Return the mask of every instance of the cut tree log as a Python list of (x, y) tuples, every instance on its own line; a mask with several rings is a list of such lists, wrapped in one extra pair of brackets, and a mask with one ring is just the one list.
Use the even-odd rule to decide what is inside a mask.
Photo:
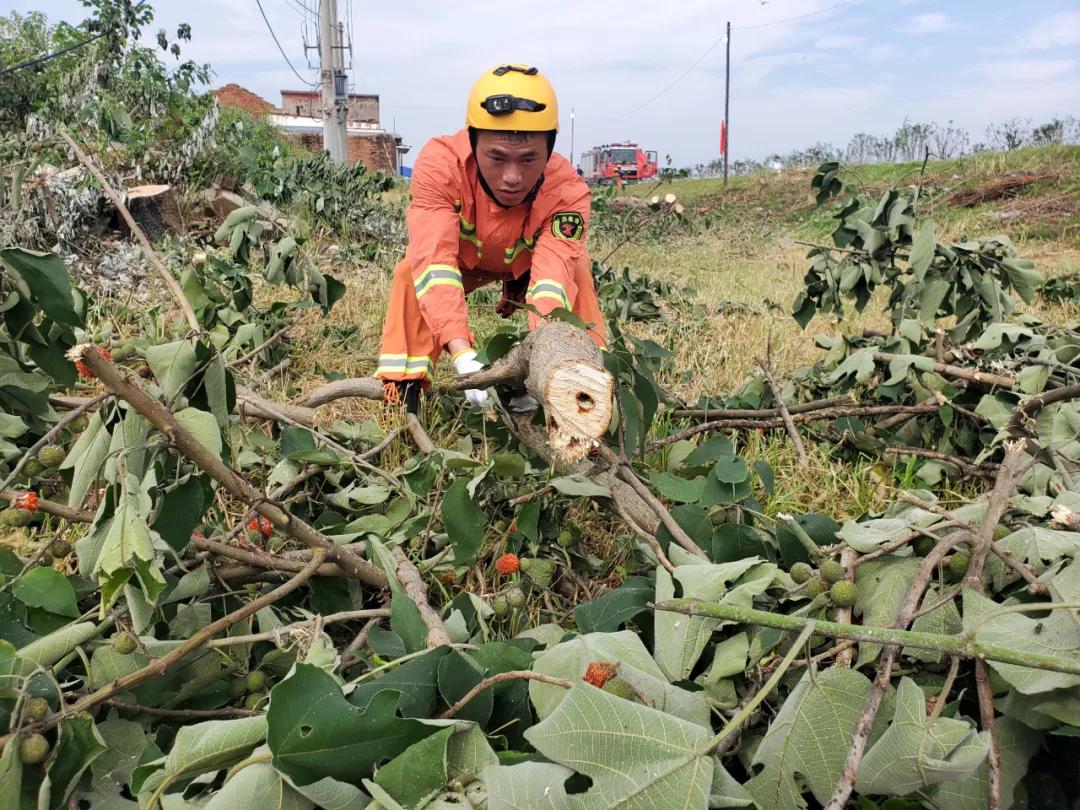
[[(178, 206), (171, 185), (144, 185), (126, 189), (127, 207), (133, 218), (151, 242), (156, 242), (168, 234), (182, 232), (183, 225)], [(121, 231), (130, 236), (130, 231), (121, 217)]]
[(559, 459), (566, 462), (582, 459), (608, 429), (612, 417), (614, 381), (603, 365), (600, 350), (585, 331), (565, 322), (551, 321), (541, 325), (490, 368), (456, 378), (449, 386), (456, 390), (486, 388), (496, 385), (522, 385), (544, 407), (548, 446)]

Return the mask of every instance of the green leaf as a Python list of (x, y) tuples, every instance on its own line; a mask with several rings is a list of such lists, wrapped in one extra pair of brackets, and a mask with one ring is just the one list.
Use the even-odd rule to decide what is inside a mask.
[[(674, 578), (682, 585), (682, 593), (710, 602), (751, 608), (754, 597), (762, 593), (771, 583), (777, 567), (756, 558), (721, 564), (680, 565), (675, 569)], [(699, 659), (715, 630), (723, 624), (722, 620), (658, 611), (654, 616), (655, 658), (668, 680), (677, 681), (687, 678)], [(657, 568), (656, 602), (674, 599), (675, 591), (672, 575), (662, 568)]]
[(405, 645), (406, 652), (416, 652), (426, 647), (428, 629), (422, 618), (418, 606), (400, 587), (393, 587), (393, 592), (391, 600), (391, 617), (390, 624), (391, 628), (402, 640)]
[(713, 469), (713, 476), (719, 481), (723, 483), (736, 484), (741, 483), (749, 479), (749, 469), (744, 459), (734, 456), (720, 458), (716, 463)]
[(153, 374), (167, 401), (172, 401), (180, 392), (197, 368), (196, 350), (193, 341), (180, 340), (174, 342), (148, 347), (145, 352), (145, 358)]
[(573, 497), (610, 497), (610, 488), (596, 483), (582, 473), (571, 475), (558, 477), (550, 480), (549, 484), (562, 494)]
[(700, 500), (704, 492), (706, 479), (700, 476), (690, 480), (665, 472), (653, 473), (650, 480), (653, 487), (662, 495), (672, 501), (682, 503), (694, 503)]
[(707, 465), (723, 457), (729, 457), (734, 455), (734, 448), (731, 442), (725, 435), (715, 435), (698, 445), (684, 460), (684, 466), (693, 467)]
[(98, 635), (98, 626), (91, 622), (81, 622), (64, 627), (23, 646), (17, 650), (20, 668), (24, 674), (36, 666), (50, 667), (80, 645)]
[(256, 762), (243, 768), (225, 783), (224, 787), (209, 800), (202, 810), (313, 810), (314, 805), (286, 782), (284, 777), (272, 765), (262, 762)]
[(398, 691), (379, 691), (365, 707), (359, 708), (346, 701), (337, 682), (323, 670), (307, 664), (298, 664), (291, 676), (273, 687), (267, 717), (267, 742), (274, 756), (274, 766), (301, 785), (329, 776), (354, 784), (371, 775), (375, 766), (385, 758), (392, 758), (436, 730), (414, 719), (399, 718), (396, 711), (400, 695)]
[(376, 679), (360, 683), (349, 696), (348, 701), (355, 706), (366, 706), (376, 693), (389, 689), (398, 690), (401, 694), (397, 709), (404, 717), (419, 718), (432, 716), (436, 709), (438, 695), (437, 682), (439, 664), (449, 651), (448, 647), (439, 647), (424, 655), (406, 662)]
[[(965, 632), (975, 630), (975, 641), (1006, 647), (1017, 653), (1032, 653), (1063, 658), (1075, 658), (1080, 655), (1080, 626), (1068, 610), (1054, 610), (1047, 618), (1037, 619), (1018, 613), (1008, 613), (984, 620), (983, 616), (1000, 606), (970, 589), (966, 587), (963, 594), (963, 619)], [(1004, 680), (1023, 694), (1033, 694), (1080, 685), (1080, 676), (997, 662), (988, 663)], [(1070, 568), (1080, 571), (1080, 561), (1071, 563)]]
[(967, 721), (943, 717), (927, 718), (924, 692), (912, 679), (904, 677), (897, 690), (895, 714), (888, 729), (866, 752), (860, 767), (855, 787), (860, 793), (904, 795), (939, 783), (967, 780), (984, 761), (989, 749), (989, 731), (977, 732)]
[(455, 481), (447, 490), (440, 507), (441, 519), (454, 547), (454, 560), (457, 565), (469, 565), (474, 561), (483, 541), (486, 518), (484, 513), (473, 501), (468, 492), (468, 481), (462, 478)]
[(139, 723), (113, 717), (97, 724), (98, 731), (108, 749), (91, 764), (93, 786), (103, 790), (130, 784), (132, 774), (148, 744), (147, 736)]
[(77, 618), (80, 614), (77, 607), (74, 589), (67, 578), (53, 568), (39, 566), (14, 581), (12, 587), (14, 595), (26, 605), (44, 609), (55, 614)]
[(374, 781), (394, 799), (409, 810), (420, 807), (447, 783), (447, 746), (455, 730), (453, 726), (448, 726), (415, 743), (379, 770)]
[(92, 717), (88, 715), (81, 715), (62, 720), (59, 727), (59, 734), (56, 748), (46, 767), (46, 772), (52, 784), (49, 805), (50, 810), (61, 810), (68, 807), (67, 800), (83, 773), (97, 757), (107, 750), (107, 746), (96, 728)]
[(801, 795), (804, 783), (822, 806), (828, 801), (840, 776), (854, 732), (854, 728), (870, 686), (870, 680), (855, 670), (834, 667), (817, 673), (807, 672), (784, 701), (754, 755), (752, 764), (762, 769), (744, 785), (759, 807), (774, 810), (798, 810), (807, 807)]
[(216, 456), (221, 456), (223, 445), (218, 422), (212, 414), (195, 408), (190, 407), (175, 413), (175, 419), (179, 425), (189, 431), (200, 444)]
[(934, 227), (932, 221), (926, 221), (920, 227), (912, 246), (909, 258), (909, 262), (915, 278), (918, 282), (922, 282), (934, 257), (936, 242)]
[[(447, 705), (452, 705), (466, 694), (484, 678), (484, 673), (481, 667), (466, 654), (453, 649), (440, 662), (438, 670), (438, 682), (440, 694)], [(461, 719), (475, 722), (482, 726), (486, 724), (492, 712), (494, 697), (493, 689), (486, 689), (469, 702), (457, 715)]]
[(229, 420), (227, 373), (224, 363), (219, 355), (215, 355), (207, 367), (203, 377), (203, 383), (208, 406), (220, 428), (225, 428)]
[(17, 738), (5, 746), (0, 756), (0, 810), (19, 810), (21, 803), (21, 799), (23, 764), (19, 757), (19, 748)]
[[(949, 601), (932, 611), (916, 618), (911, 627), (912, 631), (934, 633), (940, 635), (955, 635), (962, 631), (962, 622), (959, 611), (954, 601)], [(940, 663), (944, 657), (944, 653), (938, 651), (922, 649), (904, 648), (902, 655), (916, 660), (936, 664)], [(927, 590), (923, 600), (924, 608), (937, 599), (940, 595), (937, 588), (932, 587)]]
[[(616, 806), (628, 808), (706, 807), (713, 777), (714, 760), (704, 753), (712, 736), (708, 730), (668, 714), (617, 697), (580, 681), (550, 716), (526, 732), (526, 739), (548, 760), (571, 767), (593, 780), (589, 790), (576, 796), (573, 806), (587, 810)], [(541, 807), (552, 783), (543, 784), (523, 779), (517, 807)], [(489, 796), (496, 795), (489, 781)]]
[(42, 309), (52, 320), (72, 327), (83, 326), (83, 320), (75, 310), (68, 272), (64, 262), (54, 253), (40, 253), (19, 248), (0, 250), (0, 259), (25, 283)]
[(72, 480), (68, 500), (68, 506), (81, 507), (86, 494), (97, 477), (108, 454), (112, 436), (103, 424), (101, 410), (97, 410), (90, 418), (87, 427), (75, 442), (61, 466), (61, 469), (73, 469)]
[(632, 390), (621, 384), (618, 388), (618, 400), (626, 454), (631, 457), (637, 454), (639, 447), (643, 445), (642, 426), (642, 406)]
[(207, 507), (205, 493), (199, 478), (192, 476), (182, 483), (164, 493), (159, 501), (152, 530), (156, 532), (178, 553), (182, 552), (187, 545), (193, 532), (201, 521)]
[(134, 574), (149, 602), (153, 602), (164, 588), (166, 583), (159, 569), (148, 525), (140, 507), (139, 482), (129, 475), (114, 516), (104, 537), (94, 570), (101, 584), (103, 610), (110, 606), (121, 588)]
[(496, 476), (506, 479), (515, 479), (520, 478), (525, 474), (527, 465), (524, 457), (517, 453), (508, 452), (495, 454), (492, 458), (492, 470)]
[[(887, 556), (866, 562), (856, 567), (855, 580), (858, 592), (854, 613), (862, 616), (863, 624), (871, 626), (883, 627), (891, 625), (898, 616), (901, 606), (913, 583), (919, 564), (918, 559), (912, 557), (904, 558)], [(858, 667), (875, 660), (881, 649), (881, 645), (865, 642), (859, 642)]]
[[(1001, 764), (1001, 794), (1003, 807), (1018, 807), (1014, 802), (1015, 789), (1027, 771), (1029, 759), (1039, 750), (1041, 735), (1010, 718), (998, 717), (995, 721), (995, 731), (999, 744)], [(934, 802), (943, 810), (985, 810), (987, 804), (988, 786), (987, 764), (982, 762), (972, 777), (964, 781), (944, 783), (934, 793)]]
[(140, 792), (155, 788), (166, 778), (171, 779), (181, 775), (190, 776), (216, 771), (240, 761), (262, 742), (267, 733), (267, 720), (263, 715), (233, 720), (215, 720), (181, 727), (167, 756), (160, 761), (160, 769), (142, 784)]
[(653, 589), (648, 580), (634, 577), (627, 579), (621, 587), (607, 592), (596, 599), (577, 605), (573, 611), (576, 625), (583, 634), (598, 632), (613, 632), (619, 629), (622, 624), (646, 610), (648, 604), (653, 598)]

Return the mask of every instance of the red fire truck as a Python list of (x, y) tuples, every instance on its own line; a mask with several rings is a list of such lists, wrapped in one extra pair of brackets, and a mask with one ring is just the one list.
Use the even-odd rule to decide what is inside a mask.
[(583, 178), (590, 185), (614, 185), (621, 174), (622, 182), (634, 182), (654, 178), (657, 173), (657, 151), (642, 151), (634, 141), (602, 145), (582, 153), (580, 164)]

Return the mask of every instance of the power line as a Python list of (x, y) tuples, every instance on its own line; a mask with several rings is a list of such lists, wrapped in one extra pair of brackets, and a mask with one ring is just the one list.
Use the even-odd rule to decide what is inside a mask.
[[(81, 48), (107, 35), (110, 31), (104, 30), (81, 41), (56, 51), (1, 69), (0, 70), (0, 77), (18, 70), (43, 64), (65, 54)], [(136, 10), (145, 4), (146, 0), (141, 0), (131, 10)]]
[(800, 20), (819, 15), (824, 13), (851, 5), (858, 0), (848, 0), (822, 9), (804, 14), (782, 19), (774, 20), (769, 22), (745, 26), (740, 26), (733, 29), (735, 30), (748, 30), (762, 28)]
[(278, 39), (264, 10), (260, 0), (256, 0), (257, 5), (269, 31), (278, 49), (286, 63), (299, 80), (304, 83), (313, 88), (319, 85), (311, 82), (300, 75), (287, 56)]
[[(610, 119), (614, 121), (623, 119), (640, 111), (665, 94), (681, 81), (702, 63), (717, 46), (726, 41), (726, 35), (714, 41), (696, 61), (675, 79), (654, 95), (633, 110)], [(767, 27), (808, 18), (851, 5), (858, 0), (848, 0), (813, 12), (788, 18), (747, 26), (733, 27), (733, 30), (748, 30)]]

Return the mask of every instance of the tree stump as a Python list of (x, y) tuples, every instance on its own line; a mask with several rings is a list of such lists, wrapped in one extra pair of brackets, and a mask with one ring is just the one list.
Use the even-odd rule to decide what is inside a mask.
[[(178, 207), (171, 186), (167, 185), (145, 185), (127, 189), (126, 205), (133, 218), (150, 241), (156, 242), (169, 233), (179, 233), (182, 229), (182, 223)], [(122, 223), (121, 229), (129, 235), (127, 225)]]

